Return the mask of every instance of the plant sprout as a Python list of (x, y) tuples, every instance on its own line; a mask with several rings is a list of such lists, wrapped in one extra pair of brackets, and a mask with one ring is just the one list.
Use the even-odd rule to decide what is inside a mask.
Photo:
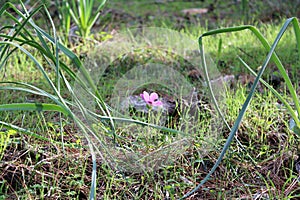
[(100, 12), (104, 6), (106, 2), (106, 0), (102, 0), (101, 4), (96, 8), (95, 14), (93, 14), (93, 10), (95, 5), (95, 1), (93, 0), (72, 0), (71, 3), (71, 7), (68, 3), (65, 5), (68, 9), (71, 16), (77, 26), (79, 30), (79, 34), (84, 38), (88, 38), (90, 34), (91, 30), (91, 29), (99, 17), (100, 16)]

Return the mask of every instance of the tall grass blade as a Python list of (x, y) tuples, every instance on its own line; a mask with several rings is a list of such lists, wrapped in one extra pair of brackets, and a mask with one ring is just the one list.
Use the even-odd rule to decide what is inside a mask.
[(55, 104), (37, 103), (12, 103), (10, 104), (1, 104), (0, 107), (0, 111), (21, 111), (19, 110), (26, 111), (36, 111), (40, 112), (45, 111), (49, 111), (60, 112), (66, 115), (67, 116), (70, 114), (69, 111), (65, 110), (64, 108), (60, 106)]

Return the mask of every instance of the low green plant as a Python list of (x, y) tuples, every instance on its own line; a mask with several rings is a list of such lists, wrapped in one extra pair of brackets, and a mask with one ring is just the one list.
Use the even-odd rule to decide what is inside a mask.
[[(90, 36), (91, 30), (100, 15), (100, 12), (103, 8), (106, 2), (106, 0), (102, 0), (100, 4), (100, 5), (97, 6), (96, 3), (98, 1), (92, 0), (71, 0), (70, 3), (66, 0), (63, 4), (63, 8), (62, 12), (64, 17), (66, 17), (65, 21), (66, 21), (67, 28), (69, 28), (69, 22), (70, 16), (74, 21), (78, 28), (79, 33), (83, 38), (87, 38)], [(94, 10), (95, 5), (97, 7), (96, 9), (94, 12)]]

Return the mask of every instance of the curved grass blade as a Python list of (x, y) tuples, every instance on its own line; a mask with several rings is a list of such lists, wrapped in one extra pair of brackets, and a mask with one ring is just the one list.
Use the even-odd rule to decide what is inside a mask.
[(69, 116), (70, 113), (64, 108), (55, 104), (39, 103), (13, 103), (9, 104), (4, 104), (0, 105), (0, 111), (36, 111), (40, 112), (45, 111), (51, 111), (60, 112), (66, 115), (67, 116)]
[[(96, 21), (99, 17), (100, 16), (100, 12), (106, 3), (107, 0), (102, 0), (102, 3), (100, 4), (95, 12), (96, 14), (92, 17), (90, 18), (88, 24), (89, 24), (87, 28), (89, 30), (92, 28)], [(91, 4), (91, 9), (90, 9), (92, 12), (92, 6)]]

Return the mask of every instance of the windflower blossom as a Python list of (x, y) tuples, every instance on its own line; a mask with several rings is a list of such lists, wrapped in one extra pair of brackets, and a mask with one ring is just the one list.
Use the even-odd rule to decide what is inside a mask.
[(154, 106), (161, 106), (163, 103), (162, 102), (158, 100), (158, 94), (154, 92), (149, 95), (149, 93), (145, 91), (141, 94), (140, 93), (140, 97), (149, 105)]

